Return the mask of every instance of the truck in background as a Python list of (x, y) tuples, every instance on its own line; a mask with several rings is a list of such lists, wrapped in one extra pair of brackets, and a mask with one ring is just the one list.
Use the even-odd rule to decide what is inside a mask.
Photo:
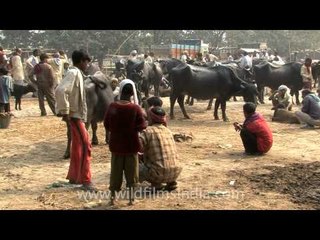
[(150, 51), (153, 52), (156, 58), (175, 58), (180, 59), (180, 58), (184, 51), (188, 51), (190, 58), (195, 58), (199, 52), (203, 54), (207, 52), (209, 52), (209, 44), (207, 44), (203, 43), (203, 40), (195, 39), (189, 39), (187, 40), (181, 40), (177, 43), (167, 44), (156, 45), (152, 45)]

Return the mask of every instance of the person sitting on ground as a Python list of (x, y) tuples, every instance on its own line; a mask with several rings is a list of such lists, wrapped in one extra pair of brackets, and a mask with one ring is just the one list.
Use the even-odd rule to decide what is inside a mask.
[(140, 134), (140, 138), (143, 148), (143, 162), (139, 164), (139, 182), (147, 181), (151, 183), (152, 190), (162, 190), (162, 183), (166, 183), (165, 190), (171, 191), (177, 188), (177, 179), (183, 168), (177, 166), (177, 160), (178, 156), (176, 147), (172, 132), (167, 128), (166, 113), (160, 106), (153, 107), (148, 110), (148, 114), (149, 126)]
[(279, 90), (274, 91), (274, 92), (269, 98), (269, 100), (272, 100), (273, 108), (270, 110), (277, 110), (278, 108), (285, 109), (291, 111), (292, 109), (292, 98), (290, 94), (289, 95), (288, 87), (285, 85), (280, 85), (278, 89)]
[(245, 117), (245, 121), (242, 125), (237, 122), (233, 124), (236, 131), (240, 131), (240, 135), (245, 149), (245, 153), (249, 155), (260, 155), (266, 153), (271, 149), (273, 142), (273, 136), (269, 126), (265, 120), (262, 115), (256, 112), (256, 106), (253, 102), (248, 102), (243, 105), (243, 112)]
[(308, 89), (304, 89), (302, 92), (302, 96), (303, 98), (301, 111), (294, 112), (302, 125), (301, 128), (306, 129), (313, 129), (315, 125), (320, 127), (320, 99), (316, 94), (312, 92)]

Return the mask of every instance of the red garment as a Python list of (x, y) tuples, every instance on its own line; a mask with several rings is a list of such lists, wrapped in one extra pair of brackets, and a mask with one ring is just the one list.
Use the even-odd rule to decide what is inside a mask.
[(71, 147), (71, 154), (69, 170), (67, 177), (71, 182), (78, 184), (91, 184), (91, 172), (90, 168), (91, 154), (91, 144), (89, 139), (89, 135), (87, 131), (83, 122), (79, 119), (71, 118), (70, 122), (71, 126), (71, 140), (72, 138)]
[(246, 119), (243, 125), (247, 130), (256, 135), (257, 139), (257, 146), (259, 151), (263, 153), (267, 152), (271, 149), (273, 141), (273, 136), (271, 131), (267, 123), (263, 117), (260, 114), (256, 113)]
[(141, 148), (139, 140), (138, 133), (139, 132), (146, 128), (146, 122), (143, 116), (141, 108), (137, 105), (130, 102), (124, 101), (123, 100), (111, 103), (105, 116), (104, 123), (105, 128), (110, 131), (110, 137), (109, 148), (111, 152), (118, 154), (131, 154), (141, 152)]

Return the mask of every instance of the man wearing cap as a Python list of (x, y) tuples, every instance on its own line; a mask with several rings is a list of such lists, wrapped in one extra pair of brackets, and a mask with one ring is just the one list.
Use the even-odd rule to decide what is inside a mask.
[(86, 93), (84, 85), (84, 72), (88, 66), (88, 64), (91, 60), (87, 53), (82, 50), (77, 50), (72, 53), (72, 58), (73, 66), (68, 71), (65, 76), (57, 87), (55, 91), (57, 102), (56, 108), (57, 112), (57, 116), (63, 116), (66, 121), (70, 122), (71, 132), (71, 151), (70, 164), (67, 178), (71, 184), (83, 184), (83, 190), (96, 191), (92, 184), (90, 164), (91, 160), (91, 145), (88, 132), (86, 129), (84, 124), (87, 120), (87, 116)]
[[(56, 101), (54, 91), (54, 73), (52, 67), (47, 63), (49, 56), (45, 53), (44, 53), (40, 55), (40, 62), (34, 66), (33, 70), (29, 73), (29, 78), (32, 82), (36, 84), (38, 88), (38, 93), (39, 107), (41, 112), (41, 116), (46, 116), (47, 114), (45, 107), (44, 101), (44, 97), (45, 97), (52, 112), (55, 116), (55, 105)], [(34, 75), (36, 76), (36, 80), (34, 79)]]
[(298, 118), (301, 124), (303, 124), (301, 128), (306, 129), (313, 129), (315, 125), (320, 127), (320, 98), (308, 89), (304, 89), (302, 92), (302, 96), (303, 98), (301, 111), (299, 111), (295, 112), (296, 117)]
[(151, 183), (153, 190), (162, 190), (162, 183), (166, 183), (165, 189), (169, 191), (173, 190), (177, 188), (177, 184), (176, 180), (181, 172), (182, 168), (176, 165), (178, 156), (176, 147), (172, 133), (167, 127), (166, 115), (164, 110), (159, 106), (149, 108), (147, 113), (149, 126), (140, 134), (140, 140), (143, 146), (143, 162), (139, 166), (139, 182), (147, 181)]
[(278, 89), (270, 96), (269, 100), (272, 100), (273, 107), (272, 110), (277, 110), (278, 108), (285, 109), (291, 111), (292, 109), (292, 98), (290, 94), (286, 85), (280, 85)]

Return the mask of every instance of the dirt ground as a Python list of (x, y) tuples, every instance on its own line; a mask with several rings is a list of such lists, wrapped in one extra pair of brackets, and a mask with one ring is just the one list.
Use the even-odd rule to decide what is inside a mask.
[[(0, 129), (0, 209), (127, 209), (131, 210), (160, 209), (230, 209), (234, 210), (247, 209), (320, 209), (320, 164), (318, 160), (319, 147), (318, 140), (320, 129), (308, 130), (300, 129), (298, 124), (271, 123), (271, 102), (258, 106), (257, 111), (263, 114), (272, 128), (275, 143), (269, 153), (263, 156), (244, 156), (239, 133), (235, 133), (232, 122), (243, 122), (242, 101), (227, 103), (227, 112), (230, 122), (217, 121), (213, 120), (213, 111), (206, 111), (207, 101), (196, 101), (194, 106), (186, 108), (192, 119), (183, 119), (178, 105), (175, 106), (176, 120), (169, 120), (169, 127), (173, 133), (184, 133), (194, 135), (193, 141), (177, 142), (180, 163), (184, 168), (178, 180), (178, 189), (170, 193), (161, 191), (158, 195), (145, 193), (146, 182), (136, 192), (136, 203), (132, 206), (127, 205), (128, 200), (123, 197), (118, 200), (115, 206), (108, 206), (108, 189), (110, 169), (110, 153), (107, 145), (103, 143), (104, 135), (103, 124), (99, 124), (98, 135), (101, 143), (92, 149), (92, 178), (95, 185), (100, 191), (97, 195), (87, 195), (76, 186), (68, 184), (65, 178), (68, 170), (69, 161), (62, 158), (66, 142), (65, 125), (60, 118), (53, 116), (47, 106), (48, 116), (41, 118), (37, 100), (29, 95), (22, 99), (22, 111), (14, 111), (15, 115), (8, 129)], [(169, 113), (169, 98), (164, 98), (164, 108)], [(294, 110), (299, 108), (295, 105)]]

